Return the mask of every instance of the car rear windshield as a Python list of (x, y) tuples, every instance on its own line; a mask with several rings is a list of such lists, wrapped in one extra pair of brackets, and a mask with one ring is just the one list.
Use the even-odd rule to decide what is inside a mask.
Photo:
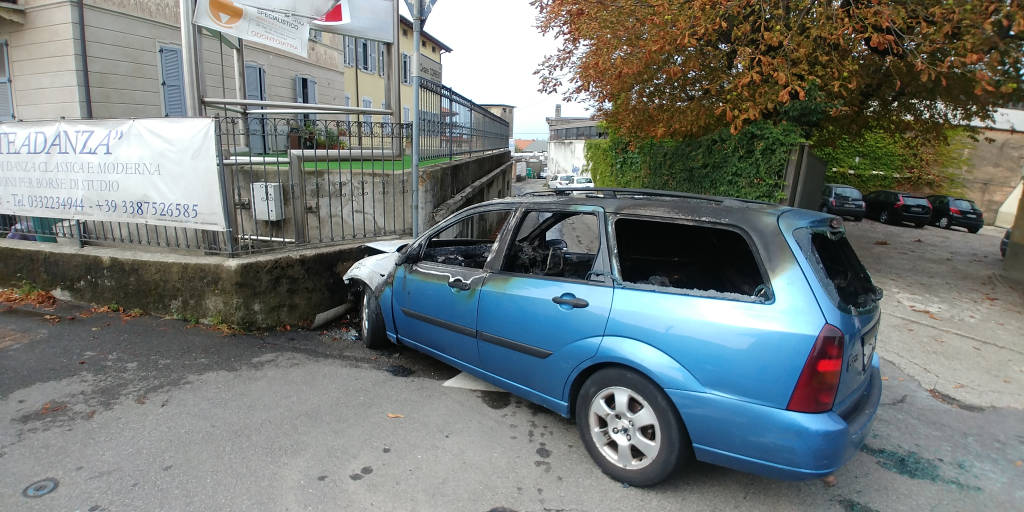
[(589, 178), (577, 178), (576, 180), (575, 178), (575, 183), (592, 183), (592, 180)]
[(843, 232), (804, 228), (796, 231), (796, 238), (820, 283), (830, 296), (834, 305), (841, 309), (855, 311), (871, 306), (880, 298), (878, 290)]
[(861, 192), (855, 189), (851, 188), (835, 188), (835, 194), (836, 198), (850, 200), (861, 200), (862, 196)]
[(950, 203), (950, 207), (962, 210), (974, 210), (975, 206), (972, 202), (968, 200), (958, 199), (953, 199)]
[(930, 203), (924, 198), (905, 195), (901, 196), (904, 203), (908, 205), (915, 205), (926, 206)]
[(559, 181), (563, 181), (568, 182), (573, 180), (573, 177), (571, 176), (563, 176), (559, 178)]

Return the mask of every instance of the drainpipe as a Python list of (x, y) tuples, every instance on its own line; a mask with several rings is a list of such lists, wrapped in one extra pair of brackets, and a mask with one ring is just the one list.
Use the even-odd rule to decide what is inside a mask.
[(84, 88), (85, 112), (84, 119), (93, 119), (92, 101), (91, 96), (90, 77), (88, 65), (88, 60), (85, 25), (84, 0), (78, 0), (77, 4), (79, 32), (79, 38), (81, 46), (81, 64), (83, 72), (83, 77), (82, 84)]

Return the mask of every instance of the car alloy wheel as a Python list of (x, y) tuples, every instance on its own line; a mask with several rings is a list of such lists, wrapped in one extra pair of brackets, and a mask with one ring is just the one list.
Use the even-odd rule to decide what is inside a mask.
[(948, 216), (944, 216), (938, 220), (938, 227), (942, 228), (943, 229), (950, 229), (951, 225), (951, 224), (950, 220)]
[(656, 458), (661, 447), (661, 427), (651, 407), (644, 398), (632, 390), (616, 386), (603, 389), (592, 399), (588, 416), (588, 425), (593, 441), (602, 455), (613, 464), (624, 469), (640, 469), (647, 466)]
[(577, 426), (584, 444), (591, 457), (604, 473), (616, 480), (635, 486), (650, 486), (665, 480), (682, 462), (692, 457), (692, 448), (684, 425), (672, 402), (661, 387), (643, 375), (626, 368), (613, 367), (599, 370), (584, 382), (576, 398), (575, 415)]
[(879, 219), (880, 222), (884, 224), (889, 224), (890, 219), (887, 211), (883, 210), (880, 214)]

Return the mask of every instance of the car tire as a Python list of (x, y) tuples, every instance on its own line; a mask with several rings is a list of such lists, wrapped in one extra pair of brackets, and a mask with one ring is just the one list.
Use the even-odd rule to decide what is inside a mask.
[(380, 309), (379, 299), (374, 291), (368, 286), (364, 285), (361, 298), (360, 321), (360, 333), (364, 346), (371, 349), (383, 349), (386, 345), (387, 339), (384, 330), (384, 325), (383, 316)]
[[(591, 457), (604, 473), (615, 480), (637, 487), (652, 486), (668, 478), (680, 464), (692, 458), (692, 446), (680, 416), (662, 388), (644, 376), (629, 369), (615, 367), (599, 370), (586, 380), (577, 396), (575, 418), (582, 441)], [(621, 405), (616, 398), (623, 399)]]
[(919, 229), (924, 227), (925, 225), (925, 223), (914, 223), (914, 227)]
[(858, 216), (853, 218), (854, 222), (861, 222), (863, 218)]
[(887, 210), (882, 210), (879, 215), (879, 222), (885, 224), (890, 224), (890, 220), (891, 220)]
[(944, 216), (937, 220), (936, 225), (943, 229), (951, 229), (952, 225), (950, 218), (948, 216)]
[(966, 229), (972, 234), (977, 234), (980, 230), (982, 228), (978, 227), (971, 227)]

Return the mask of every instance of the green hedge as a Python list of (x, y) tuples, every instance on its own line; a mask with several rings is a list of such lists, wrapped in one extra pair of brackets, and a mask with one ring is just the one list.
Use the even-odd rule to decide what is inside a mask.
[(591, 174), (598, 187), (643, 188), (752, 199), (776, 202), (783, 199), (785, 171), (790, 151), (804, 139), (798, 127), (785, 123), (776, 126), (768, 122), (759, 122), (749, 126), (734, 136), (726, 128), (704, 137), (677, 141), (644, 141), (631, 146), (630, 142), (612, 133), (608, 139), (587, 141), (585, 153)]

